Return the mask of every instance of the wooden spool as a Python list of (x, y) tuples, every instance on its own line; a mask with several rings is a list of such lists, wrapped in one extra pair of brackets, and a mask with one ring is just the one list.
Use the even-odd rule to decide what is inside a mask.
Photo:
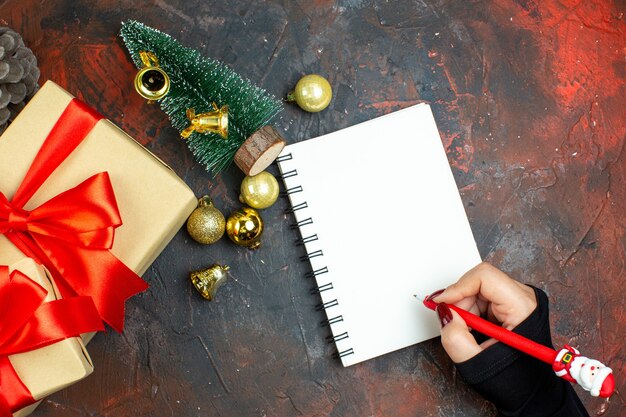
[(248, 176), (256, 175), (265, 170), (278, 156), (286, 144), (284, 140), (272, 126), (266, 125), (254, 132), (241, 146), (235, 154), (234, 161), (239, 168)]

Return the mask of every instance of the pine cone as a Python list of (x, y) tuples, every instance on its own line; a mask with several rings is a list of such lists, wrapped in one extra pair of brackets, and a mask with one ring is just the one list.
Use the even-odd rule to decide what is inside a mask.
[(0, 134), (5, 130), (9, 123), (13, 121), (17, 115), (24, 107), (27, 102), (39, 88), (37, 84), (40, 74), (36, 58), (30, 49), (26, 47), (20, 35), (7, 27), (0, 27)]

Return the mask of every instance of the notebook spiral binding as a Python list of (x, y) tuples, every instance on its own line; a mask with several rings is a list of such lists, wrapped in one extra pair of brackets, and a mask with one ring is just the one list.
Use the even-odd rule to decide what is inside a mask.
[(284, 197), (300, 192), (304, 191), (303, 190), (302, 186), (297, 186), (286, 190), (286, 191), (280, 193), (281, 198), (282, 197)]
[(285, 211), (286, 214), (291, 214), (296, 212), (296, 211), (308, 208), (308, 205), (306, 201), (305, 202), (298, 204), (286, 210)]
[(335, 299), (325, 303), (321, 303), (316, 306), (316, 311), (319, 311), (326, 310), (332, 307), (338, 306), (339, 304), (337, 299)]
[[(329, 301), (320, 303), (315, 307), (316, 311), (320, 311), (325, 310), (328, 318), (319, 323), (321, 327), (327, 327), (344, 321), (343, 316), (329, 314), (333, 307), (339, 306), (339, 300), (335, 298)], [(316, 286), (309, 290), (312, 295), (333, 291), (334, 287), (332, 281), (325, 284)], [(302, 227), (314, 224), (313, 217), (306, 217), (288, 226), (291, 230), (300, 229), (302, 234)], [(296, 246), (302, 246), (319, 240), (318, 234), (314, 233), (306, 236), (302, 236), (294, 242)], [(292, 205), (289, 209), (285, 210), (285, 214), (294, 214), (299, 211), (305, 210), (309, 207), (307, 201), (303, 201), (297, 204), (293, 204), (293, 200), (291, 200)], [(281, 196), (290, 198), (295, 194), (304, 192), (302, 185), (293, 185), (281, 193)], [(300, 257), (300, 261), (305, 262), (309, 261), (314, 258), (323, 257), (324, 254), (321, 248), (307, 253)], [(329, 270), (327, 266), (324, 266), (305, 273), (304, 278), (316, 278), (323, 274), (327, 274)], [(349, 332), (345, 331), (339, 334), (328, 336), (327, 338), (328, 343), (336, 343), (349, 338)], [(283, 171), (284, 166), (280, 166), (282, 174), (277, 177), (283, 180), (295, 177), (298, 175), (297, 169), (287, 169)], [(341, 351), (338, 350), (333, 356), (338, 359), (355, 353), (353, 348), (349, 348)], [(284, 162), (294, 160), (293, 155), (289, 153), (276, 158), (279, 165)]]
[(330, 272), (329, 271), (327, 267), (325, 267), (312, 271), (310, 271), (305, 274), (305, 278), (313, 278), (319, 275), (326, 273)]
[(313, 295), (318, 294), (320, 293), (334, 288), (332, 282), (319, 286), (318, 286), (311, 288), (310, 293)]
[(349, 337), (348, 332), (344, 332), (340, 334), (335, 336), (329, 336), (325, 339), (330, 343), (334, 343), (338, 341), (346, 339)]
[(295, 230), (298, 229), (303, 226), (313, 224), (313, 222), (312, 218), (309, 217), (309, 218), (302, 220), (296, 223), (290, 225), (289, 227), (291, 230)]
[(354, 354), (354, 352), (353, 348), (349, 348), (349, 349), (339, 352), (339, 351), (334, 354), (334, 357), (337, 359), (347, 356), (351, 354)]
[(279, 162), (283, 162), (294, 159), (291, 153), (277, 157), (276, 160), (276, 162), (281, 163)]
[(341, 322), (343, 321), (343, 317), (344, 316), (340, 315), (329, 319), (323, 320), (320, 324), (321, 327), (326, 327), (330, 325), (336, 323)]
[(303, 246), (307, 243), (309, 243), (318, 240), (318, 238), (317, 234), (315, 234), (310, 236), (298, 239), (295, 242), (296, 246)]

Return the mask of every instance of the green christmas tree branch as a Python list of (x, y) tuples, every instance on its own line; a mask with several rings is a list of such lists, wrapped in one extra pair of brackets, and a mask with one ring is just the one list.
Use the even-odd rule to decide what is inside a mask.
[(199, 163), (215, 174), (227, 167), (232, 161), (237, 150), (250, 135), (266, 124), (282, 110), (282, 103), (272, 95), (243, 78), (226, 65), (216, 60), (201, 56), (199, 52), (191, 48), (183, 46), (171, 36), (136, 21), (131, 20), (122, 23), (120, 34), (136, 66), (141, 69), (143, 65), (139, 55), (140, 50), (154, 53), (159, 61), (159, 66), (169, 75), (171, 85), (169, 93), (159, 101), (162, 110), (168, 114), (173, 127), (180, 132), (190, 125), (185, 112), (189, 108), (194, 108), (197, 113), (211, 111), (213, 101), (219, 106), (229, 105), (229, 132), (227, 140), (214, 133), (194, 133), (186, 140), (189, 148)]

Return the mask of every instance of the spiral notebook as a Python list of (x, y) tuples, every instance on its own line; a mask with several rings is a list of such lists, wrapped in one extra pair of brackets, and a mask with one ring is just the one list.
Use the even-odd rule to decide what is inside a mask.
[(439, 327), (435, 314), (423, 307), (413, 294), (426, 295), (455, 281), (465, 272), (481, 261), (429, 104), (419, 104), (333, 133), (287, 146), (277, 160), (295, 218), (295, 225), (301, 232), (300, 244), (307, 248), (302, 260), (310, 262), (311, 268), (306, 277), (316, 279), (322, 308), (326, 310), (327, 320), (322, 324), (330, 326), (338, 354), (345, 367), (439, 336)]

